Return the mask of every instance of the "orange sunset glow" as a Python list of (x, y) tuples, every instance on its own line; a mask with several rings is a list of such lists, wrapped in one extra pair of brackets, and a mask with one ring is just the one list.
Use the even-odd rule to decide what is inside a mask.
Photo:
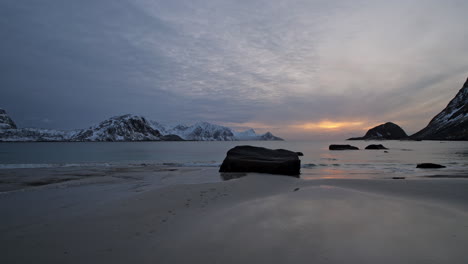
[(327, 129), (331, 130), (335, 129), (352, 128), (358, 128), (364, 124), (365, 123), (361, 121), (347, 122), (337, 122), (326, 120), (325, 121), (321, 121), (316, 123), (304, 123), (306, 124), (295, 126), (298, 128), (309, 130)]

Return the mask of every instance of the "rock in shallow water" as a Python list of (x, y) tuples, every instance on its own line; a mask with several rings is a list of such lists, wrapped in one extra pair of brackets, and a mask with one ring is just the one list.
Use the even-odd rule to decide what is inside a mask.
[(292, 151), (281, 149), (274, 150), (260, 147), (248, 146), (236, 146), (228, 151), (227, 155), (222, 164), (219, 171), (222, 172), (253, 172), (274, 174), (294, 176), (298, 177), (300, 173), (300, 160), (297, 153)]
[(421, 164), (417, 164), (417, 168), (445, 168), (447, 167), (439, 164), (429, 163), (419, 163)]
[(333, 144), (329, 146), (329, 150), (359, 150), (359, 148), (354, 146), (348, 145), (341, 145)]
[(370, 144), (372, 145), (368, 145), (365, 149), (370, 150), (379, 150), (383, 149), (385, 150), (389, 149), (385, 147), (381, 144)]

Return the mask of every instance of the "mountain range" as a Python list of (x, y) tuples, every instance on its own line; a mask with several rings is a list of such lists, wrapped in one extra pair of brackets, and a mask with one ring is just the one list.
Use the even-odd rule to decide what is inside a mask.
[[(86, 129), (68, 130), (70, 131), (32, 128), (17, 128), (16, 124), (7, 114), (5, 110), (0, 109), (0, 141), (121, 141), (179, 141), (183, 140), (198, 141), (225, 141), (248, 140), (284, 140), (268, 132), (259, 136), (253, 129), (239, 132), (230, 128), (206, 122), (199, 122), (191, 126), (179, 124), (171, 126), (152, 121), (140, 116), (130, 114), (112, 117)], [(390, 122), (377, 126), (369, 130), (364, 137), (350, 138), (350, 140), (391, 139), (436, 140), (468, 140), (468, 78), (463, 86), (447, 106), (431, 120), (427, 126), (418, 132), (408, 137), (402, 128), (395, 124)]]
[(28, 128), (18, 128), (14, 122), (7, 114), (5, 110), (0, 109), (0, 141), (14, 142), (39, 141), (68, 141), (72, 142), (103, 141), (179, 141), (187, 140), (192, 141), (227, 141), (250, 140), (284, 140), (268, 132), (259, 136), (252, 128), (242, 132), (238, 132), (230, 128), (206, 122), (199, 122), (190, 126), (178, 124), (173, 126), (166, 125), (153, 121), (149, 120), (144, 117), (130, 114), (112, 117), (86, 129), (68, 130), (59, 130)]

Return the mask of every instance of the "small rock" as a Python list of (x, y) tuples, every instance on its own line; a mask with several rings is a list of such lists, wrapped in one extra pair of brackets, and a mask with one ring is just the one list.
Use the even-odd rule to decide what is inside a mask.
[(372, 145), (367, 145), (369, 146), (365, 147), (365, 149), (370, 150), (377, 150), (386, 149), (384, 150), (389, 149), (385, 147), (381, 144), (370, 144)]
[(295, 153), (299, 156), (303, 156), (305, 155), (301, 152), (297, 152)]
[(295, 192), (299, 190), (301, 188), (295, 188), (294, 191)]
[(359, 148), (354, 146), (348, 145), (341, 145), (333, 144), (329, 146), (329, 150), (359, 150)]
[(439, 164), (429, 163), (419, 163), (421, 164), (417, 164), (417, 168), (445, 168), (447, 167)]
[(405, 179), (407, 177), (403, 177), (397, 176), (399, 177), (392, 177), (392, 179), (398, 180), (402, 179)]

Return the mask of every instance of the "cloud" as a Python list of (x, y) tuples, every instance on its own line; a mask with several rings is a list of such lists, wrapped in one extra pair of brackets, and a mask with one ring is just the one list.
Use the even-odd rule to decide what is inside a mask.
[[(181, 0), (114, 0), (69, 2), (56, 0), (32, 1), (5, 0), (0, 3), (0, 31), (9, 36), (0, 43), (0, 63), (2, 94), (0, 104), (9, 111), (21, 126), (54, 126), (58, 128), (72, 128), (86, 126), (113, 115), (128, 113), (142, 114), (163, 122), (192, 122), (203, 120), (242, 127), (250, 124), (295, 138), (311, 138), (327, 131), (317, 125), (317, 132), (299, 128), (305, 124), (321, 124), (326, 120), (338, 124), (362, 122), (362, 126), (349, 126), (344, 133), (360, 133), (369, 125), (393, 120), (412, 133), (423, 127), (433, 115), (442, 109), (461, 87), (468, 69), (468, 33), (463, 26), (468, 22), (465, 14), (468, 4), (464, 1), (380, 1), (360, 0), (356, 1), (256, 0), (249, 1)], [(49, 124), (37, 121), (45, 118), (55, 121)]]

